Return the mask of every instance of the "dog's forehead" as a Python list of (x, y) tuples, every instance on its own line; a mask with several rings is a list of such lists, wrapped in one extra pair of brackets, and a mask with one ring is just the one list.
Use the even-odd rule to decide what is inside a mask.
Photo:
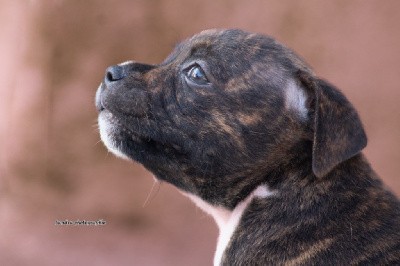
[(272, 44), (273, 40), (268, 37), (253, 33), (249, 33), (241, 30), (223, 30), (213, 29), (200, 32), (189, 39), (184, 43), (185, 48), (193, 53), (198, 52), (216, 52), (220, 54), (228, 54), (234, 51), (238, 52), (242, 51), (244, 53), (253, 50), (260, 49), (262, 45), (264, 49), (268, 47), (268, 42)]
[(257, 34), (252, 34), (245, 32), (241, 30), (229, 29), (230, 30), (220, 29), (222, 30), (216, 29), (209, 29), (211, 30), (206, 30), (199, 33), (195, 35), (188, 39), (189, 44), (192, 45), (201, 44), (199, 45), (210, 44), (221, 44), (228, 43), (230, 39), (231, 40), (235, 40), (236, 41), (249, 35), (255, 35)]
[(277, 67), (291, 68), (291, 70), (300, 69), (310, 73), (312, 72), (306, 63), (291, 50), (275, 40), (271, 37), (261, 34), (253, 33), (235, 29), (213, 29), (203, 31), (184, 41), (178, 44), (174, 50), (167, 58), (163, 64), (173, 62), (180, 63), (193, 57), (205, 59), (210, 59), (214, 61), (219, 65), (221, 61), (230, 62), (238, 62), (243, 63), (251, 61), (254, 66), (259, 62), (264, 65), (269, 64), (273, 64)]
[[(228, 54), (234, 50), (237, 51), (242, 51), (259, 48), (260, 44), (256, 39), (250, 41), (251, 38), (257, 37), (267, 38), (264, 36), (250, 33), (240, 30), (225, 30), (213, 29), (203, 31), (179, 43), (172, 52), (166, 59), (163, 64), (175, 61), (182, 61), (194, 55), (204, 55), (213, 53), (215, 55), (221, 55)], [(246, 43), (242, 42), (247, 39)]]

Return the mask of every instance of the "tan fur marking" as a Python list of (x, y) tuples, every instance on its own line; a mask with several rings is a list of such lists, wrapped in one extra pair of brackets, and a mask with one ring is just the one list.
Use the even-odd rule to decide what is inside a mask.
[(251, 89), (251, 88), (247, 83), (249, 82), (250, 76), (252, 73), (252, 71), (248, 71), (229, 81), (226, 86), (226, 90), (234, 93), (237, 92), (245, 91)]
[(216, 29), (206, 29), (208, 30), (204, 30), (200, 32), (197, 36), (206, 35), (219, 35), (221, 34), (220, 30)]
[(227, 124), (225, 117), (220, 114), (218, 114), (214, 116), (214, 120), (217, 124), (219, 129), (223, 129), (221, 130), (231, 135), (235, 135), (235, 131), (231, 126)]
[(236, 92), (240, 92), (248, 90), (252, 90), (254, 85), (254, 79), (258, 79), (262, 80), (269, 76), (273, 76), (275, 80), (268, 80), (275, 84), (279, 84), (284, 81), (280, 79), (281, 74), (278, 69), (271, 68), (266, 71), (265, 66), (261, 63), (255, 63), (251, 65), (251, 68), (244, 72), (239, 76), (232, 79), (226, 84), (225, 89), (227, 91), (235, 93)]
[(262, 121), (262, 117), (259, 114), (255, 113), (250, 115), (241, 113), (239, 113), (237, 117), (241, 124), (248, 126), (256, 124)]
[(216, 113), (213, 117), (213, 121), (212, 126), (217, 128), (217, 132), (224, 132), (231, 136), (235, 143), (241, 147), (243, 147), (243, 142), (240, 136), (237, 132), (232, 126), (227, 123), (226, 119), (222, 114), (218, 113)]
[(328, 248), (332, 243), (334, 239), (330, 238), (329, 239), (325, 239), (318, 242), (310, 247), (295, 258), (285, 263), (286, 266), (291, 266), (303, 264), (310, 260), (311, 259), (320, 252)]

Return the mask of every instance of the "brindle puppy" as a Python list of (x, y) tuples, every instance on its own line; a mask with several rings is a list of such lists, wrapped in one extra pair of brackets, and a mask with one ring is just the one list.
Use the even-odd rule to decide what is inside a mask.
[(96, 95), (101, 138), (109, 150), (122, 157), (134, 160), (142, 164), (159, 179), (173, 184), (214, 217), (221, 230), (214, 260), (214, 265), (299, 265), (400, 264), (400, 205), (395, 196), (386, 190), (361, 153), (367, 142), (363, 127), (354, 108), (337, 88), (316, 76), (302, 60), (290, 50), (269, 37), (237, 30), (210, 30), (201, 33), (178, 45), (171, 55), (160, 65), (151, 65), (129, 62), (108, 68), (105, 78)]

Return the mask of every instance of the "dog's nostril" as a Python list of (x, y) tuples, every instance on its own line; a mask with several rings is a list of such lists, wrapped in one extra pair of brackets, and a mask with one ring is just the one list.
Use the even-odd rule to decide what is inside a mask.
[(117, 65), (116, 66), (112, 66), (107, 68), (106, 73), (106, 78), (105, 76), (106, 81), (111, 82), (120, 80), (124, 78), (125, 76), (125, 74), (122, 67)]

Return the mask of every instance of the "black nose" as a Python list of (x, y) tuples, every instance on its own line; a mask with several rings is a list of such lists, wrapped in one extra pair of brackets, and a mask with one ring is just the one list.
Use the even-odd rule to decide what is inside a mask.
[(114, 65), (116, 66), (111, 66), (107, 68), (106, 73), (105, 80), (109, 82), (112, 82), (120, 80), (124, 78), (125, 77), (124, 68), (118, 65)]

